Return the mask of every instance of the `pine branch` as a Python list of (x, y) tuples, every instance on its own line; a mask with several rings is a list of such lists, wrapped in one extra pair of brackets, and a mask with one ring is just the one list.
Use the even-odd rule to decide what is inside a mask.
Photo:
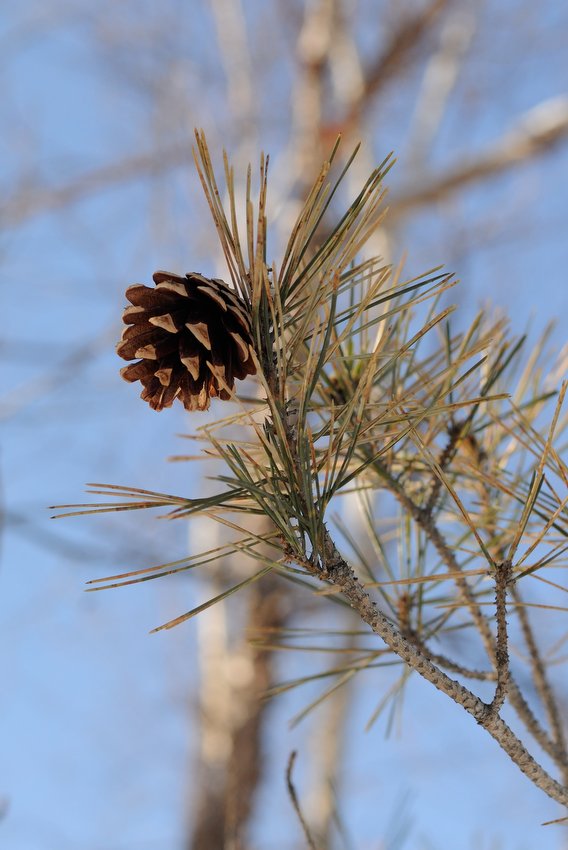
[(331, 584), (338, 586), (351, 606), (378, 636), (412, 669), (461, 706), (492, 736), (511, 759), (528, 778), (549, 796), (563, 805), (568, 806), (568, 789), (549, 776), (528, 752), (522, 743), (499, 716), (492, 711), (490, 707), (462, 685), (447, 676), (408, 641), (400, 633), (383, 614), (362, 587), (354, 572), (340, 555), (330, 536), (326, 535), (324, 555), (318, 577)]
[[(382, 182), (391, 164), (390, 157), (374, 170), (336, 226), (328, 228), (326, 218), (353, 156), (335, 182), (330, 181), (337, 144), (308, 192), (280, 264), (267, 265), (267, 158), (262, 156), (256, 212), (253, 203), (249, 168), (246, 197), (246, 239), (239, 234), (232, 167), (223, 159), (230, 211), (225, 213), (205, 137), (197, 133), (196, 164), (239, 300), (223, 289), (223, 297), (247, 329), (248, 373), (257, 378), (263, 401), (240, 400), (223, 379), (232, 361), (217, 360), (215, 394), (238, 405), (238, 413), (201, 429), (215, 460), (224, 460), (225, 470), (215, 476), (222, 489), (212, 497), (190, 499), (128, 488), (105, 489), (122, 500), (113, 506), (94, 505), (90, 511), (167, 508), (171, 519), (206, 514), (241, 535), (229, 546), (255, 563), (255, 572), (206, 602), (159, 628), (171, 628), (270, 574), (280, 574), (312, 591), (322, 583), (331, 602), (350, 606), (391, 653), (466, 710), (493, 737), (521, 771), (554, 800), (568, 805), (568, 790), (544, 770), (499, 715), (507, 697), (527, 729), (563, 772), (567, 772), (565, 745), (558, 710), (526, 617), (520, 616), (536, 684), (549, 716), (551, 734), (538, 722), (509, 670), (506, 604), (511, 575), (518, 579), (547, 565), (565, 550), (565, 504), (552, 483), (568, 484), (568, 472), (552, 442), (568, 424), (559, 418), (566, 385), (560, 391), (547, 437), (541, 437), (534, 422), (548, 396), (539, 389), (530, 399), (508, 402), (507, 383), (518, 362), (524, 339), (510, 340), (503, 322), (488, 324), (479, 315), (466, 333), (451, 335), (448, 320), (452, 308), (441, 309), (440, 300), (454, 283), (452, 276), (434, 271), (408, 281), (377, 258), (360, 262), (357, 255), (381, 220)], [(379, 581), (380, 608), (340, 550), (326, 520), (327, 507), (343, 493), (388, 491), (401, 508), (400, 542), (406, 551), (406, 587), (394, 595)], [(477, 630), (492, 670), (478, 671), (430, 650), (428, 642), (443, 631), (458, 627)], [(381, 647), (362, 653), (339, 669), (325, 672), (335, 680), (306, 712), (363, 669), (388, 662)], [(132, 583), (209, 562), (214, 550), (192, 560), (119, 576), (114, 584)], [(496, 682), (494, 699), (488, 704), (441, 668), (466, 678)], [(366, 515), (379, 559), (385, 562), (385, 546), (370, 506)], [(250, 513), (269, 519), (268, 533), (254, 536), (245, 524)], [(480, 581), (494, 574), (496, 590), (494, 609)], [(549, 550), (535, 564), (525, 565), (530, 553), (547, 544)], [(425, 577), (426, 552), (440, 560)], [(193, 322), (199, 338), (208, 341), (207, 328)], [(149, 318), (160, 326), (174, 319), (160, 314)], [(445, 588), (435, 603), (428, 585)], [(247, 436), (235, 441), (230, 430), (237, 425)], [(262, 554), (268, 542), (282, 557)], [(375, 566), (367, 564), (365, 574), (373, 578)], [(442, 345), (431, 345), (437, 333)]]

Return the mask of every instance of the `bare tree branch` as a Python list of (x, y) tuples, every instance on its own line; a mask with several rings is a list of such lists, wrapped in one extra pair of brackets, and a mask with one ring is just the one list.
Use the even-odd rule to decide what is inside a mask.
[[(386, 46), (373, 63), (364, 70), (364, 83), (359, 98), (341, 120), (342, 131), (349, 131), (352, 126), (359, 124), (361, 116), (372, 100), (395, 75), (401, 72), (402, 68), (410, 63), (412, 58), (429, 34), (436, 20), (447, 4), (449, 0), (434, 0), (414, 14), (402, 19), (394, 29)], [(329, 135), (329, 129), (324, 128)]]
[(0, 207), (0, 221), (4, 228), (13, 228), (38, 215), (57, 211), (83, 200), (107, 189), (148, 177), (152, 177), (169, 170), (191, 162), (191, 145), (185, 142), (157, 152), (152, 152), (121, 158), (117, 162), (93, 169), (66, 183), (58, 186), (34, 184), (31, 188), (22, 187)]
[(525, 114), (514, 128), (497, 141), (485, 152), (474, 158), (465, 159), (456, 166), (448, 168), (443, 174), (428, 177), (421, 182), (392, 196), (389, 206), (391, 219), (408, 213), (411, 209), (441, 201), (470, 184), (484, 180), (517, 166), (526, 161), (551, 150), (568, 136), (568, 98), (559, 97), (543, 102)]

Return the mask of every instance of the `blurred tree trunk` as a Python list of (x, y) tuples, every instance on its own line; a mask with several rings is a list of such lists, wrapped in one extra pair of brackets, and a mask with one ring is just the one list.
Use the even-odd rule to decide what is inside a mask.
[[(275, 682), (275, 653), (255, 644), (283, 628), (290, 611), (285, 582), (268, 574), (262, 582), (254, 584), (245, 595), (244, 622), (235, 635), (235, 626), (228, 623), (225, 602), (214, 606), (200, 625), (200, 661), (201, 671), (199, 723), (199, 762), (190, 770), (188, 850), (210, 847), (231, 850), (245, 850), (248, 826), (264, 767), (264, 739), (268, 722), (269, 706), (263, 695)], [(259, 518), (255, 523), (256, 533), (262, 534), (267, 521)], [(231, 561), (224, 565), (224, 581)]]

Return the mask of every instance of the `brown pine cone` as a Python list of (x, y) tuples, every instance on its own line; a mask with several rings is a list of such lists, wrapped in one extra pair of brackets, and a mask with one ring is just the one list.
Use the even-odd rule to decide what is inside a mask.
[(221, 280), (207, 278), (197, 273), (190, 273), (183, 277), (159, 270), (153, 276), (155, 288), (138, 284), (127, 287), (126, 297), (132, 305), (125, 308), (123, 318), (126, 327), (117, 346), (117, 353), (126, 360), (141, 359), (120, 369), (122, 377), (129, 382), (140, 380), (144, 388), (140, 396), (156, 411), (170, 406), (177, 397), (187, 410), (205, 410), (209, 408), (211, 396), (229, 400), (230, 395), (226, 388), (233, 389), (235, 380), (254, 374), (256, 370), (250, 351), (253, 343), (247, 306), (238, 295)]

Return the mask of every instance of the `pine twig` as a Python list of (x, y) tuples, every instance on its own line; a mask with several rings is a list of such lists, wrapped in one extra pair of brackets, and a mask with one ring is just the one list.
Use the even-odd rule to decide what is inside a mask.
[(492, 713), (498, 714), (506, 699), (510, 678), (506, 611), (507, 591), (512, 569), (511, 561), (506, 560), (496, 566), (495, 577), (495, 598), (497, 630), (495, 651), (497, 682), (494, 697), (490, 705), (490, 709)]
[(547, 714), (552, 732), (553, 739), (564, 760), (564, 773), (568, 780), (568, 754), (566, 748), (566, 740), (562, 720), (557, 703), (549, 683), (544, 663), (536, 643), (526, 607), (522, 603), (522, 598), (517, 584), (513, 583), (511, 590), (511, 596), (517, 604), (516, 610), (529, 654), (533, 680)]
[[(448, 438), (447, 443), (442, 452), (438, 461), (439, 468), (443, 471), (449, 466), (456, 453), (462, 433), (463, 427), (453, 422), (448, 429)], [(424, 509), (427, 514), (432, 515), (438, 501), (442, 486), (442, 480), (439, 476), (434, 475), (431, 491)]]
[(297, 751), (295, 750), (290, 753), (286, 771), (286, 781), (289, 795), (294, 809), (302, 827), (304, 834), (310, 850), (318, 850), (318, 849), (312, 836), (308, 825), (302, 812), (296, 790), (292, 780), (292, 772), (297, 755)]

